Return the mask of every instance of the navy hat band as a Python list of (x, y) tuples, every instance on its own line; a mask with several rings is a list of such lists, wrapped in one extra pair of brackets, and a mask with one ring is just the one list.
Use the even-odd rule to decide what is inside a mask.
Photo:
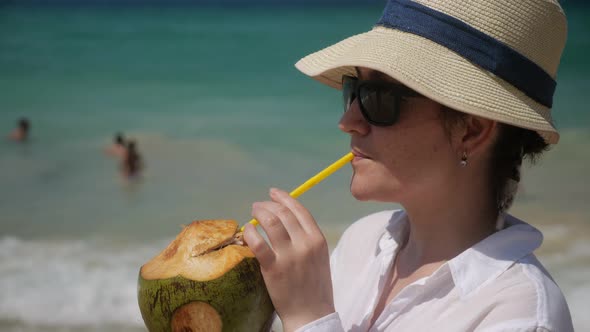
[(508, 46), (494, 38), (453, 17), (420, 4), (409, 0), (389, 0), (377, 25), (404, 31), (424, 37), (457, 53), (466, 59), (501, 78), (544, 106), (551, 108), (553, 103), (553, 96), (556, 86), (555, 80), (545, 71), (535, 63)]

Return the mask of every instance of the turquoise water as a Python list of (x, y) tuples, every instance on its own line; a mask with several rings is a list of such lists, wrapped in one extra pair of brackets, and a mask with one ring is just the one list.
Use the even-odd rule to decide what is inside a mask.
[[(246, 222), (252, 201), (264, 199), (270, 185), (290, 189), (348, 151), (348, 138), (335, 127), (341, 111), (339, 94), (303, 76), (292, 66), (300, 57), (352, 34), (370, 29), (382, 8), (305, 8), (271, 9), (159, 8), (125, 9), (3, 8), (0, 12), (0, 132), (9, 133), (18, 117), (25, 115), (32, 120), (33, 140), (24, 146), (0, 139), (0, 318), (0, 331), (105, 331), (144, 330), (134, 294), (138, 267), (160, 251), (180, 231), (180, 225), (196, 219), (231, 218)], [(525, 173), (524, 189), (513, 211), (545, 231), (546, 241), (539, 254), (566, 294), (578, 330), (590, 330), (590, 322), (584, 310), (590, 291), (590, 191), (587, 186), (590, 166), (590, 116), (584, 100), (590, 85), (590, 9), (569, 7), (569, 40), (562, 62), (554, 110), (563, 141), (536, 167)], [(332, 246), (343, 229), (362, 214), (391, 206), (355, 202), (347, 192), (350, 169), (342, 170), (301, 198), (320, 223)], [(148, 165), (143, 181), (129, 184), (119, 179), (116, 162), (102, 153), (117, 130), (136, 139)]]

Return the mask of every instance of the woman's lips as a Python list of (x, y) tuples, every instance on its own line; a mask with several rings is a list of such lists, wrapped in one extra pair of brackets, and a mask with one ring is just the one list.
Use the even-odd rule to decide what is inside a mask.
[(370, 159), (366, 155), (362, 153), (357, 150), (353, 149), (352, 152), (354, 156), (353, 162), (354, 161), (356, 161), (364, 159)]

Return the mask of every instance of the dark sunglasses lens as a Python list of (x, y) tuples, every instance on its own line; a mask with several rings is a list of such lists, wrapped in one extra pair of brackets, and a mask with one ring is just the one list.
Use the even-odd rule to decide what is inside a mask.
[(343, 102), (344, 112), (346, 112), (349, 108), (354, 99), (355, 87), (356, 79), (352, 78), (353, 77), (344, 76), (343, 79), (342, 84)]
[(383, 89), (382, 87), (367, 85), (360, 86), (359, 96), (363, 112), (368, 121), (369, 122), (375, 125), (389, 126), (395, 123), (398, 117), (397, 101), (398, 97), (396, 91), (389, 89)]

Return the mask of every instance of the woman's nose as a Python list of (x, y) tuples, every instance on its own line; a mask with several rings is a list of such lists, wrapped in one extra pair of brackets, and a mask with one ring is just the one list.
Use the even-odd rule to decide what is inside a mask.
[(339, 129), (346, 133), (351, 134), (356, 133), (361, 135), (365, 135), (370, 130), (370, 124), (366, 121), (361, 112), (360, 105), (358, 102), (358, 98), (355, 98), (347, 110), (342, 115), (338, 125)]

